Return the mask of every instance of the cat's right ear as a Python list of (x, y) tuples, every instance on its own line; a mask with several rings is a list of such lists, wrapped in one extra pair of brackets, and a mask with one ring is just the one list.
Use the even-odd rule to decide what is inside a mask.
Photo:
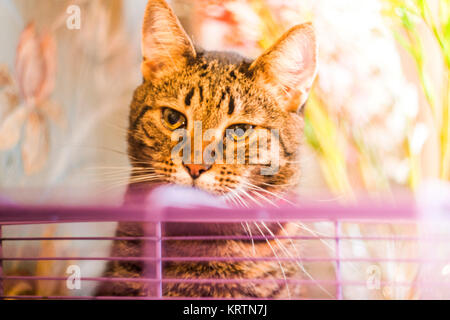
[(141, 68), (144, 79), (150, 81), (171, 72), (178, 70), (184, 66), (189, 58), (194, 58), (196, 54), (194, 47), (192, 43), (175, 14), (169, 6), (164, 0), (151, 0), (147, 3), (142, 31), (142, 48), (143, 60)]
[(280, 38), (276, 43), (253, 62), (249, 69), (255, 73), (255, 80), (262, 86), (268, 89), (278, 100), (280, 104), (286, 111), (293, 112), (298, 112), (301, 107), (305, 103), (317, 73), (318, 48), (315, 35), (314, 29), (311, 23), (305, 23), (293, 27)]

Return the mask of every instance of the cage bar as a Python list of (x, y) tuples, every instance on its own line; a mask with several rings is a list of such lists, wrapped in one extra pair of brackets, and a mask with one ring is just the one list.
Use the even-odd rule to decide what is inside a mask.
[[(362, 205), (347, 207), (328, 206), (312, 207), (294, 207), (275, 209), (222, 209), (202, 207), (198, 208), (175, 208), (153, 209), (137, 207), (118, 207), (112, 208), (102, 207), (38, 207), (16, 206), (0, 207), (0, 298), (23, 299), (43, 299), (39, 296), (5, 296), (5, 285), (9, 281), (65, 281), (67, 277), (56, 274), (27, 276), (6, 273), (2, 262), (9, 261), (24, 262), (53, 261), (141, 261), (145, 264), (144, 275), (140, 278), (81, 277), (83, 282), (140, 282), (148, 288), (147, 296), (136, 299), (165, 299), (163, 289), (166, 284), (180, 283), (193, 284), (244, 284), (249, 283), (262, 285), (274, 283), (310, 286), (324, 285), (334, 289), (334, 299), (345, 299), (344, 288), (363, 287), (367, 284), (363, 279), (348, 279), (343, 272), (346, 263), (379, 263), (390, 262), (400, 264), (418, 264), (423, 265), (447, 262), (450, 257), (446, 256), (421, 257), (423, 256), (399, 257), (384, 256), (370, 257), (347, 256), (347, 247), (345, 241), (374, 241), (378, 243), (390, 242), (397, 243), (402, 241), (415, 243), (425, 241), (431, 245), (449, 243), (450, 234), (443, 233), (428, 235), (424, 237), (419, 234), (398, 234), (392, 235), (376, 234), (346, 234), (343, 230), (343, 223), (353, 223), (369, 225), (385, 224), (394, 225), (423, 223), (418, 217), (415, 208), (408, 205), (394, 207)], [(186, 256), (164, 256), (163, 247), (165, 241), (193, 241), (252, 240), (270, 240), (291, 239), (303, 241), (318, 241), (326, 240), (335, 247), (334, 254), (330, 256), (280, 256), (277, 261), (284, 263), (324, 263), (334, 266), (334, 277), (313, 279), (299, 278), (280, 279), (274, 278), (262, 279), (194, 278), (188, 279), (164, 278), (163, 267), (164, 262), (205, 262), (274, 261), (275, 257), (251, 256), (240, 257), (232, 256)], [(166, 223), (233, 223), (245, 221), (263, 221), (272, 222), (280, 220), (286, 222), (292, 221), (321, 222), (332, 223), (331, 234), (258, 236), (239, 235), (165, 235), (162, 226)], [(43, 240), (57, 242), (118, 240), (141, 241), (145, 246), (141, 257), (88, 256), (56, 256), (52, 257), (38, 256), (4, 256), (5, 243), (17, 241), (24, 245), (29, 241), (41, 241)], [(119, 222), (123, 221), (136, 222), (144, 222), (144, 235), (136, 237), (99, 236), (47, 237), (26, 236), (22, 237), (4, 237), (5, 229), (11, 226), (52, 224)], [(427, 288), (442, 288), (450, 293), (450, 282), (431, 280), (418, 282), (392, 279), (379, 282), (382, 286), (399, 287), (417, 287), (424, 284)], [(54, 296), (44, 298), (55, 299), (134, 299), (135, 297)]]
[(0, 296), (4, 296), (4, 292), (3, 267), (3, 244), (2, 237), (3, 239), (2, 232), (2, 225), (0, 222)]
[(336, 236), (335, 240), (335, 244), (336, 250), (335, 248), (336, 262), (336, 296), (337, 300), (342, 300), (343, 298), (341, 272), (341, 267), (340, 246), (340, 225), (339, 221), (336, 220), (334, 223), (335, 235)]
[(156, 245), (155, 252), (156, 250), (155, 258), (158, 259), (156, 263), (156, 278), (158, 281), (157, 285), (156, 296), (158, 298), (162, 298), (163, 296), (162, 285), (163, 276), (162, 265), (162, 243), (161, 239), (162, 235), (162, 229), (161, 222), (157, 222), (155, 226), (155, 230), (157, 241), (156, 239), (155, 247)]

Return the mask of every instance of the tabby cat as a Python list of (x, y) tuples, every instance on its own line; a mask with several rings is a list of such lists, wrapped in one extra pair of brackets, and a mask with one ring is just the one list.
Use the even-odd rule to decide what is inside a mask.
[[(308, 23), (293, 27), (267, 51), (253, 61), (234, 53), (205, 51), (194, 46), (172, 10), (164, 0), (150, 0), (147, 6), (143, 25), (142, 44), (143, 61), (142, 66), (143, 83), (136, 89), (130, 108), (128, 141), (128, 155), (133, 168), (129, 190), (152, 184), (173, 184), (197, 188), (222, 197), (239, 206), (254, 204), (266, 206), (294, 191), (298, 184), (300, 175), (299, 152), (302, 139), (303, 120), (300, 110), (304, 104), (316, 75), (317, 49), (313, 27)], [(173, 161), (170, 153), (177, 143), (171, 138), (174, 130), (183, 128), (192, 133), (195, 121), (201, 121), (203, 132), (211, 128), (215, 134), (214, 141), (220, 143), (226, 139), (252, 139), (246, 134), (250, 127), (269, 131), (275, 129), (279, 132), (279, 171), (271, 175), (260, 174), (266, 163), (248, 164), (192, 164)], [(275, 260), (264, 262), (173, 262), (164, 264), (164, 279), (177, 278), (280, 279), (298, 276), (303, 270), (295, 263), (280, 263)], [(259, 240), (252, 241), (173, 241), (165, 243), (163, 256), (243, 256), (279, 257), (297, 253), (293, 242), (286, 240)], [(303, 288), (275, 280), (264, 284), (245, 282), (215, 284), (201, 283), (164, 283), (163, 296), (194, 297), (242, 297), (278, 298), (299, 297)], [(204, 226), (201, 233), (272, 235), (292, 234), (294, 228), (287, 224), (250, 223), (237, 226)], [(122, 295), (138, 296), (147, 294), (146, 286), (141, 283), (104, 283), (96, 293), (103, 296)], [(108, 264), (105, 277), (140, 277), (143, 272), (143, 263), (123, 261)], [(138, 256), (142, 253), (143, 241), (115, 241), (112, 251), (112, 256)], [(116, 236), (143, 236), (143, 226), (137, 223), (120, 223)], [(225, 129), (242, 129), (242, 137), (227, 137)]]

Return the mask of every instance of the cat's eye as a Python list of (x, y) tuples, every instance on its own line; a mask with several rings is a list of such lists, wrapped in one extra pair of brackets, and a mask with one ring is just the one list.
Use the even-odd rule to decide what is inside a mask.
[(165, 126), (170, 130), (174, 130), (185, 127), (187, 122), (186, 117), (181, 113), (173, 109), (169, 108), (164, 108), (162, 111), (162, 121)]
[(236, 142), (241, 141), (247, 138), (252, 132), (253, 126), (248, 124), (238, 124), (230, 126), (226, 130), (226, 137), (231, 140)]

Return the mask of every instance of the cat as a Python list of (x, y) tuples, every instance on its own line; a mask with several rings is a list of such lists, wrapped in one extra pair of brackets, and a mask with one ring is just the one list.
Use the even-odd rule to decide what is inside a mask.
[[(300, 164), (303, 123), (301, 111), (317, 73), (317, 46), (313, 26), (309, 23), (298, 25), (290, 29), (270, 48), (256, 59), (252, 60), (230, 52), (207, 52), (194, 45), (170, 7), (164, 0), (150, 0), (146, 8), (142, 32), (142, 67), (143, 83), (135, 90), (129, 113), (128, 148), (129, 159), (133, 168), (128, 193), (143, 186), (158, 184), (173, 184), (197, 188), (229, 200), (236, 205), (244, 206), (253, 202), (266, 206), (296, 190), (301, 175)], [(278, 263), (275, 257), (298, 253), (288, 240), (223, 241), (167, 241), (164, 247), (164, 256), (247, 256), (270, 257), (275, 261), (253, 262), (172, 262), (164, 264), (164, 278), (263, 279), (280, 279), (298, 276), (303, 270), (295, 263)], [(271, 175), (260, 174), (266, 163), (246, 164), (194, 164), (172, 161), (171, 151), (177, 143), (170, 138), (175, 130), (183, 129), (192, 134), (195, 121), (201, 121), (203, 132), (212, 128), (217, 144), (226, 139), (252, 139), (247, 135), (248, 129), (273, 130), (279, 131), (279, 171)], [(288, 285), (281, 280), (261, 284), (248, 282), (212, 284), (208, 283), (163, 283), (163, 295), (167, 297), (241, 297), (276, 298), (300, 297), (304, 292), (301, 286)], [(294, 232), (290, 224), (270, 224), (257, 223), (245, 226), (210, 227), (209, 232), (228, 234), (280, 235)], [(106, 281), (97, 289), (97, 296), (146, 296), (146, 286), (138, 282), (115, 283)], [(144, 270), (141, 262), (115, 261), (108, 264), (105, 277), (141, 277)], [(111, 256), (140, 256), (143, 249), (143, 241), (114, 241)], [(143, 225), (136, 223), (120, 223), (115, 234), (119, 236), (143, 236)], [(240, 137), (227, 137), (225, 129), (242, 129)]]

